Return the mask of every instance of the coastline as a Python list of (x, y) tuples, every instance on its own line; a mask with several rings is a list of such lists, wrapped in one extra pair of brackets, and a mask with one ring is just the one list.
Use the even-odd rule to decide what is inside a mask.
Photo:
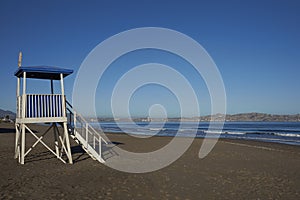
[[(18, 164), (13, 158), (14, 144), (14, 124), (0, 123), (0, 146), (1, 150), (0, 163), (0, 199), (7, 199), (25, 198), (30, 199), (125, 199), (244, 199), (300, 199), (300, 174), (299, 170), (300, 162), (300, 147), (296, 146), (255, 141), (220, 139), (212, 151), (203, 159), (198, 159), (198, 153), (203, 139), (196, 138), (188, 150), (175, 162), (163, 169), (145, 174), (131, 174), (117, 171), (93, 160), (75, 143), (71, 143), (74, 161), (74, 165), (64, 164), (53, 156), (49, 154), (43, 146), (38, 145), (29, 156), (23, 166)], [(107, 136), (121, 148), (136, 152), (148, 152), (160, 148), (169, 142), (173, 137), (152, 137), (148, 139), (141, 139), (122, 134), (112, 133)], [(33, 129), (38, 132), (42, 132), (46, 127), (34, 125)], [(35, 140), (27, 134), (29, 143)]]
[[(139, 127), (137, 128), (126, 122), (120, 124), (113, 122), (102, 122), (101, 127), (104, 132), (122, 133), (124, 132), (136, 135), (153, 136), (151, 135), (160, 136), (172, 136), (185, 137), (208, 138), (240, 139), (241, 140), (258, 141), (269, 142), (293, 145), (297, 145), (300, 146), (300, 122), (225, 122), (222, 127), (222, 131), (220, 133), (219, 129), (214, 127), (214, 123), (202, 122), (197, 123), (193, 122), (169, 122), (163, 123), (159, 122), (153, 123), (148, 126), (147, 122), (135, 122)], [(97, 128), (98, 123), (95, 123)]]

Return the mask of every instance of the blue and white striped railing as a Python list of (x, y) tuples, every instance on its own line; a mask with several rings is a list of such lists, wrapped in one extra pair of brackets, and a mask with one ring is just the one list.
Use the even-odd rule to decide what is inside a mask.
[(62, 98), (64, 98), (64, 96), (56, 94), (47, 95), (33, 94), (29, 94), (27, 95), (26, 96), (26, 112), (25, 117), (28, 118), (34, 118), (55, 117), (63, 117), (63, 103)]
[[(26, 95), (19, 96), (18, 99), (18, 109), (17, 113), (19, 118), (47, 118), (60, 117), (64, 117), (64, 110), (65, 106), (63, 104), (65, 96), (58, 94), (24, 94)], [(26, 116), (22, 116), (22, 109), (26, 109), (24, 115)], [(25, 105), (23, 107), (22, 104), (24, 101)]]

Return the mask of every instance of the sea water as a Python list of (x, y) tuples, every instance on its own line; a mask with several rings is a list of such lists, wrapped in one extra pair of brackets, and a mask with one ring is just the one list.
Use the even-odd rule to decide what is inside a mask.
[[(101, 129), (105, 132), (116, 133), (125, 133), (149, 136), (169, 136), (192, 137), (205, 138), (203, 137), (217, 138), (215, 137), (234, 139), (255, 140), (260, 141), (280, 143), (295, 145), (300, 145), (300, 122), (225, 122), (222, 130), (213, 127), (219, 123), (199, 122), (151, 122), (153, 123), (145, 122), (137, 122), (133, 124), (126, 122), (100, 122)], [(98, 124), (94, 123), (93, 126), (99, 128)]]

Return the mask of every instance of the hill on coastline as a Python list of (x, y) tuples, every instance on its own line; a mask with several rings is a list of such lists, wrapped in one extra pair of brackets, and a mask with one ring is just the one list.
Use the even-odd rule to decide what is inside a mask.
[[(255, 122), (261, 121), (278, 122), (282, 121), (283, 122), (288, 121), (292, 122), (293, 121), (300, 121), (300, 114), (288, 115), (280, 115), (274, 114), (258, 113), (254, 112), (252, 113), (247, 113), (231, 114), (227, 114), (225, 117), (226, 121), (257, 121)], [(210, 120), (214, 121), (218, 121), (224, 117), (224, 114), (215, 114), (217, 115), (212, 115), (200, 117), (200, 121), (210, 121)]]
[[(252, 112), (254, 113), (249, 113), (229, 114), (225, 114), (227, 115), (221, 114), (209, 115), (205, 116), (188, 118), (168, 118), (167, 120), (162, 118), (158, 118), (152, 119), (140, 117), (141, 118), (133, 118), (133, 121), (139, 122), (160, 121), (168, 121), (172, 122), (185, 121), (202, 121), (206, 122), (211, 121), (220, 121), (224, 119), (225, 117), (225, 121), (236, 121), (234, 122), (244, 121), (265, 122), (263, 121), (270, 122), (300, 122), (300, 114), (288, 115), (280, 115), (272, 114), (260, 113)], [(100, 118), (96, 119), (91, 119), (89, 120), (94, 122), (98, 120), (100, 122), (106, 122), (121, 121), (125, 122), (131, 120), (124, 118), (119, 118), (115, 119), (111, 118)]]
[(13, 112), (8, 110), (4, 110), (0, 109), (0, 119), (5, 118), (7, 116), (9, 116), (9, 119), (15, 119), (16, 118), (16, 114)]

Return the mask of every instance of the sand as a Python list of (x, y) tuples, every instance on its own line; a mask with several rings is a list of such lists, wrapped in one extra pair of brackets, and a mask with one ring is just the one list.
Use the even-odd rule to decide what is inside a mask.
[[(0, 199), (300, 199), (300, 147), (271, 143), (234, 140), (219, 140), (212, 152), (202, 160), (197, 157), (203, 139), (195, 139), (191, 146), (182, 157), (167, 167), (154, 172), (139, 174), (124, 173), (110, 168), (90, 158), (77, 144), (72, 142), (74, 165), (64, 164), (56, 158), (48, 153), (42, 145), (38, 145), (26, 158), (25, 165), (21, 165), (13, 158), (14, 150), (14, 124), (0, 123)], [(171, 138), (165, 137), (153, 137), (149, 139), (138, 139), (119, 134), (110, 134), (109, 137), (112, 141), (117, 142), (119, 147), (138, 152), (145, 152), (156, 149), (169, 142)], [(41, 126), (33, 126), (32, 129), (41, 133), (46, 128)], [(35, 140), (27, 134), (28, 144)]]

